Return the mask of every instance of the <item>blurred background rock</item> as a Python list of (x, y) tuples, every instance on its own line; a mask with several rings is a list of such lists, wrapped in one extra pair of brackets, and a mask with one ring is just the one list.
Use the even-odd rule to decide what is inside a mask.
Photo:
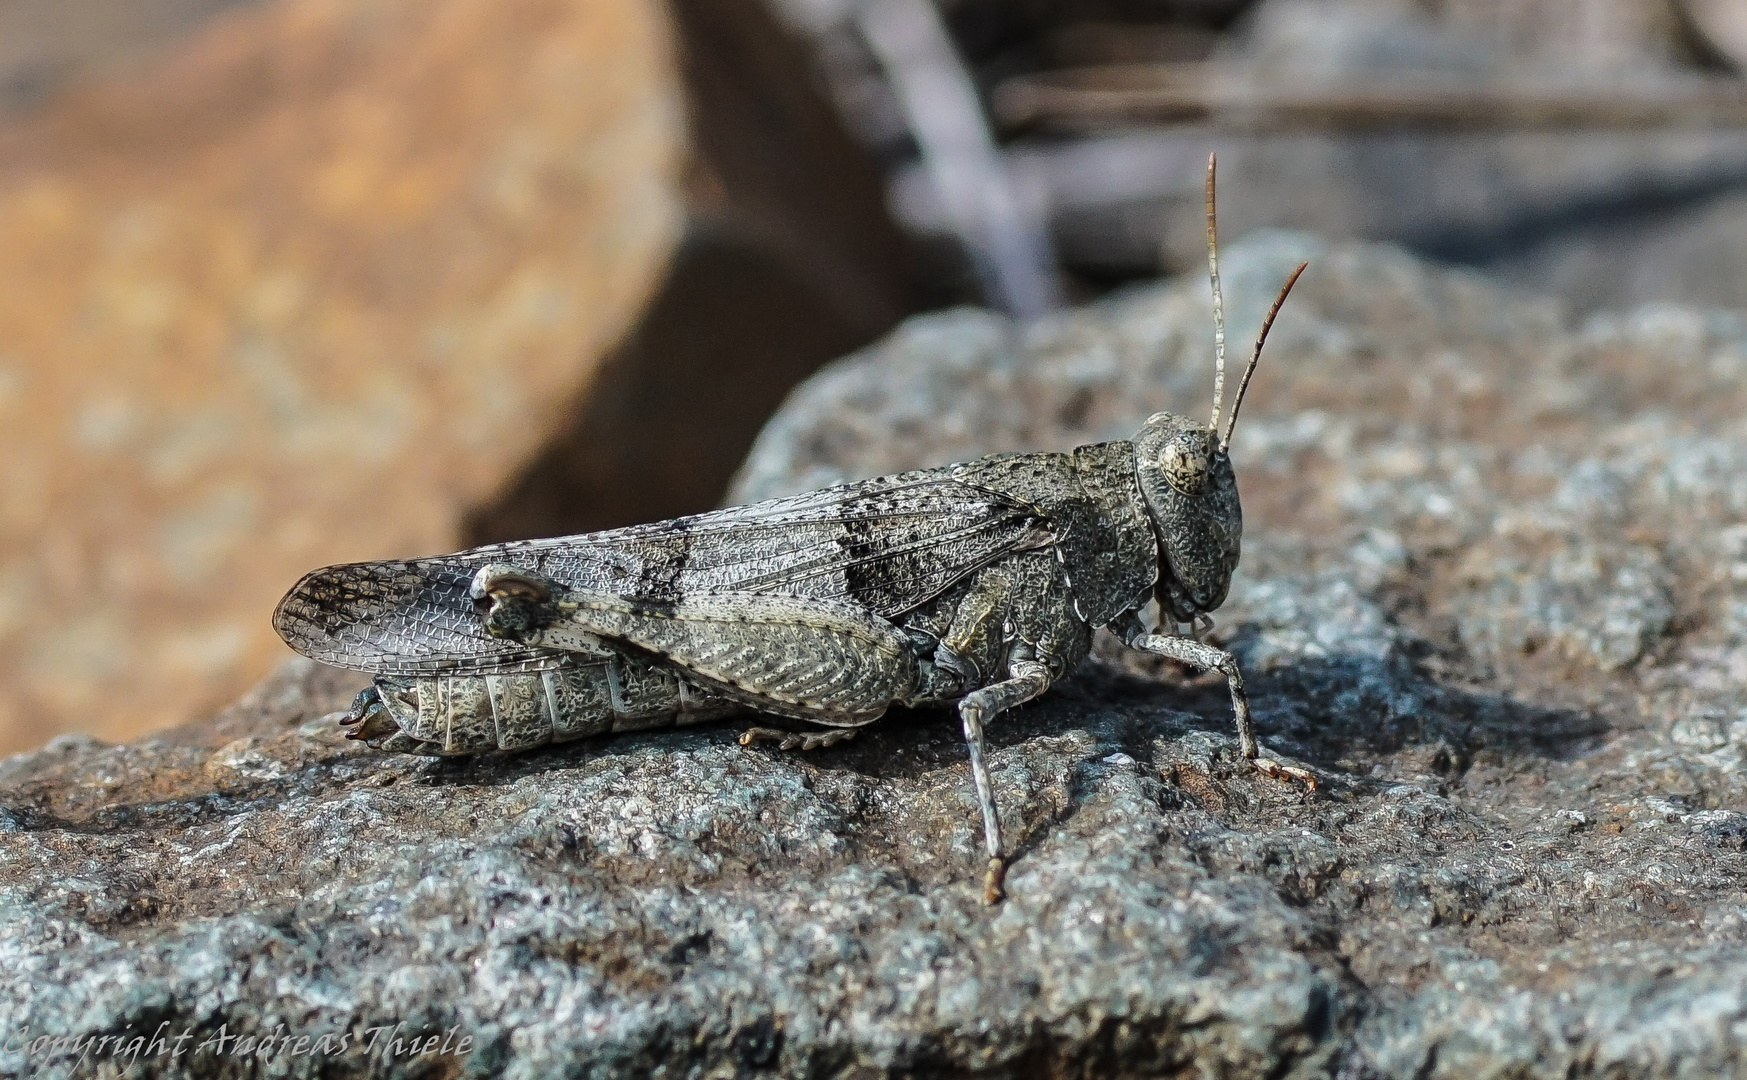
[(1726, 0), (580, 0), (0, 0), (0, 752), (75, 730), (115, 739), (191, 717), (231, 699), (285, 654), (266, 623), (278, 595), (310, 566), (650, 520), (716, 504), (759, 427), (795, 382), (919, 310), (969, 301), (1029, 316), (1201, 261), (1200, 176), (1208, 149), (1220, 151), (1225, 234), (1274, 225), (1401, 245), (1564, 300), (1569, 316), (1652, 301), (1747, 307), (1747, 5)]

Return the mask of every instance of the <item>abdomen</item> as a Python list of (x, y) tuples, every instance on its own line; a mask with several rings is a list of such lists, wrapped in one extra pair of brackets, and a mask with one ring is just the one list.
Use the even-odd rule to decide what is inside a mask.
[(381, 749), (419, 754), (460, 755), (496, 750), (518, 750), (595, 735), (682, 725), (715, 719), (743, 710), (744, 706), (657, 663), (614, 655), (568, 657), (551, 669), (529, 673), (411, 677), (380, 676), (353, 708), (364, 720), (356, 734)]

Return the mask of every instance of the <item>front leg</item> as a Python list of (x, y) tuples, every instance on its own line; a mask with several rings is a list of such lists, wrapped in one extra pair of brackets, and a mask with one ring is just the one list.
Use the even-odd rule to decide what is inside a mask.
[(1241, 755), (1259, 771), (1276, 779), (1300, 781), (1314, 791), (1316, 784), (1314, 775), (1304, 769), (1284, 765), (1260, 756), (1240, 667), (1235, 657), (1229, 653), (1194, 639), (1160, 634), (1146, 634), (1137, 617), (1131, 612), (1114, 627), (1131, 647), (1165, 657), (1199, 669), (1217, 671), (1227, 678), (1234, 711)]

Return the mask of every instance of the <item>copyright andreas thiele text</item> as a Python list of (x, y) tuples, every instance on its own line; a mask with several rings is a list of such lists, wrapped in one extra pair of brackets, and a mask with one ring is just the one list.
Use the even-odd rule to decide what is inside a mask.
[(35, 1065), (65, 1059), (87, 1064), (105, 1060), (130, 1066), (142, 1060), (208, 1055), (221, 1058), (266, 1060), (303, 1057), (374, 1056), (386, 1059), (468, 1055), (473, 1049), (473, 1036), (460, 1034), (458, 1026), (437, 1033), (408, 1031), (404, 1023), (310, 1034), (293, 1031), (280, 1024), (268, 1033), (232, 1033), (225, 1024), (213, 1029), (175, 1028), (164, 1021), (151, 1034), (128, 1030), (118, 1034), (69, 1036), (35, 1035), (23, 1031), (10, 1033), (0, 1047), (0, 1059), (20, 1054)]

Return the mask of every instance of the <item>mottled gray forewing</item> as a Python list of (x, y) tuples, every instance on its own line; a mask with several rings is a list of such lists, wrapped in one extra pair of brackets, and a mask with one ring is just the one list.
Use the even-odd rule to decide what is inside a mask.
[(283, 600), (273, 619), (280, 634), (296, 651), (326, 663), (387, 674), (518, 671), (550, 666), (560, 654), (488, 637), (467, 594), (473, 573), (487, 563), (505, 563), (533, 570), (578, 591), (660, 602), (727, 591), (793, 595), (848, 604), (887, 619), (929, 601), (966, 575), (1011, 551), (1039, 546), (1049, 539), (1035, 510), (999, 493), (925, 472), (894, 476), (648, 525), (570, 537), (492, 545), (437, 558), (334, 566), (307, 575)]

